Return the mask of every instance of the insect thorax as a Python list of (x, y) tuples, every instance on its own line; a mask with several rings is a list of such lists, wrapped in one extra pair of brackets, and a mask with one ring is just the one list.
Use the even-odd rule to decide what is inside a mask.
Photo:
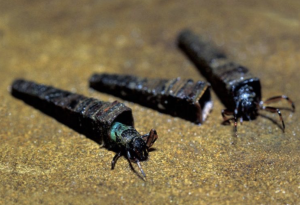
[(114, 122), (109, 132), (110, 139), (116, 143), (119, 147), (124, 147), (129, 146), (129, 145), (133, 138), (140, 137), (142, 136), (131, 126), (128, 126), (118, 122)]
[(258, 102), (256, 102), (257, 100), (257, 96), (252, 86), (246, 85), (245, 85), (238, 89), (236, 99), (236, 108), (238, 109), (239, 115), (244, 117), (246, 119), (254, 119), (257, 113), (257, 108)]

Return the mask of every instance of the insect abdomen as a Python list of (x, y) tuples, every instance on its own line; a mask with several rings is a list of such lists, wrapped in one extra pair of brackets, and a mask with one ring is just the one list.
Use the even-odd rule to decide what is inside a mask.
[(251, 74), (247, 68), (235, 63), (228, 59), (224, 53), (218, 49), (211, 43), (204, 40), (201, 37), (197, 36), (190, 31), (185, 31), (181, 32), (178, 38), (178, 45), (186, 54), (211, 84), (214, 90), (227, 108), (235, 109), (235, 102), (236, 104), (234, 97), (238, 91), (239, 88), (247, 84), (252, 87), (256, 93), (257, 99), (259, 102), (261, 98), (261, 87), (259, 79), (255, 77)]
[(90, 79), (90, 86), (95, 89), (106, 93), (115, 95), (124, 99), (136, 102), (159, 111), (186, 119), (196, 123), (202, 123), (205, 119), (212, 106), (210, 91), (210, 85), (202, 81), (195, 82), (192, 80), (185, 80), (177, 78), (171, 80), (163, 79), (156, 79), (140, 78), (135, 76), (127, 75), (98, 74), (94, 74)]

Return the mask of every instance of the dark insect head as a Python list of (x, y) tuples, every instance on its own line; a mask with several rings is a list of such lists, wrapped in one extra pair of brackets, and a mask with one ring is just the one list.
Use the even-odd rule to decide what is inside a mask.
[(257, 114), (258, 108), (258, 103), (256, 99), (256, 94), (251, 86), (246, 85), (244, 86), (238, 90), (238, 97), (237, 104), (238, 116), (242, 117), (246, 120), (250, 120), (255, 118)]
[(142, 161), (147, 159), (148, 155), (148, 151), (149, 149), (154, 143), (157, 139), (158, 137), (156, 132), (157, 131), (153, 129), (151, 130), (150, 130), (149, 134), (144, 135), (140, 137), (141, 136), (137, 136), (133, 138), (129, 146), (130, 150), (131, 158), (135, 159), (135, 158), (140, 160)]
[(226, 122), (231, 119), (226, 118), (226, 115), (233, 115), (235, 134), (237, 137), (237, 122), (239, 117), (242, 123), (243, 119), (248, 120), (255, 119), (257, 115), (259, 115), (258, 111), (263, 110), (274, 113), (277, 113), (282, 123), (282, 129), (284, 133), (285, 127), (284, 120), (283, 120), (280, 109), (275, 107), (265, 106), (265, 105), (270, 103), (275, 102), (282, 100), (286, 100), (291, 105), (293, 113), (295, 110), (295, 106), (292, 100), (288, 97), (284, 95), (272, 97), (264, 101), (260, 101), (260, 100), (257, 96), (252, 87), (248, 85), (242, 86), (244, 87), (239, 88), (237, 94), (235, 98), (236, 103), (236, 107), (233, 111), (228, 109), (222, 110), (222, 114), (224, 121), (225, 122)]
[(137, 137), (133, 138), (129, 146), (130, 150), (127, 150), (131, 152), (131, 156), (133, 159), (137, 159), (142, 161), (147, 159), (148, 155), (148, 149), (144, 140), (140, 137)]

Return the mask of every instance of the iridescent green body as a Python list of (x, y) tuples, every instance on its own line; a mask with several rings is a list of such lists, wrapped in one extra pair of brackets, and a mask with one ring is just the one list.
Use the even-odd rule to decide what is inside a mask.
[(142, 137), (136, 130), (136, 129), (131, 126), (126, 125), (119, 122), (114, 122), (109, 132), (110, 139), (114, 141), (118, 147), (125, 147), (129, 145), (129, 144), (133, 139), (134, 138), (142, 138)]

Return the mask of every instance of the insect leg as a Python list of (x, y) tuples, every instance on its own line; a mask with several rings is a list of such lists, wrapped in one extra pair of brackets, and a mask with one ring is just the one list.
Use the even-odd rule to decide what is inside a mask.
[(138, 159), (136, 159), (136, 162), (143, 176), (146, 178), (146, 176), (142, 168)]
[(224, 122), (228, 120), (228, 117), (227, 119), (225, 115), (233, 115), (233, 112), (228, 110), (229, 109), (223, 109), (221, 113), (223, 118), (223, 120)]
[(291, 104), (293, 111), (294, 113), (295, 111), (295, 106), (292, 100), (288, 99), (290, 98), (284, 95), (280, 96), (278, 96), (272, 97), (264, 101), (262, 101), (262, 104), (268, 104), (273, 102), (277, 102), (277, 101), (285, 99), (286, 100)]
[(273, 113), (277, 112), (279, 116), (282, 123), (283, 133), (285, 129), (285, 125), (281, 114), (280, 109), (273, 107), (266, 106), (268, 107), (266, 107), (264, 106), (260, 108), (263, 110), (265, 110)]
[[(138, 159), (134, 158), (134, 159), (138, 166), (143, 176), (146, 177), (146, 176), (142, 168)], [(131, 155), (129, 151), (125, 152), (127, 153), (127, 157), (130, 163), (131, 163), (130, 160), (131, 158), (132, 160)]]
[(243, 117), (241, 117), (240, 120), (241, 126), (243, 123)]
[(238, 114), (238, 110), (237, 107), (234, 111), (233, 115), (234, 117), (234, 123), (235, 135), (237, 138), (237, 126), (238, 116), (237, 118)]
[(111, 169), (114, 169), (116, 163), (119, 157), (121, 156), (122, 152), (120, 152), (116, 154), (113, 159), (111, 163)]
[[(234, 123), (234, 129), (236, 137), (237, 135), (237, 129), (238, 113), (238, 108), (239, 107), (235, 108), (234, 112), (231, 111), (227, 109), (223, 109), (222, 112), (222, 116), (224, 120), (223, 123), (227, 121), (232, 119), (232, 118), (230, 119), (226, 118), (226, 115), (233, 115)], [(241, 122), (242, 124), (242, 119)]]

